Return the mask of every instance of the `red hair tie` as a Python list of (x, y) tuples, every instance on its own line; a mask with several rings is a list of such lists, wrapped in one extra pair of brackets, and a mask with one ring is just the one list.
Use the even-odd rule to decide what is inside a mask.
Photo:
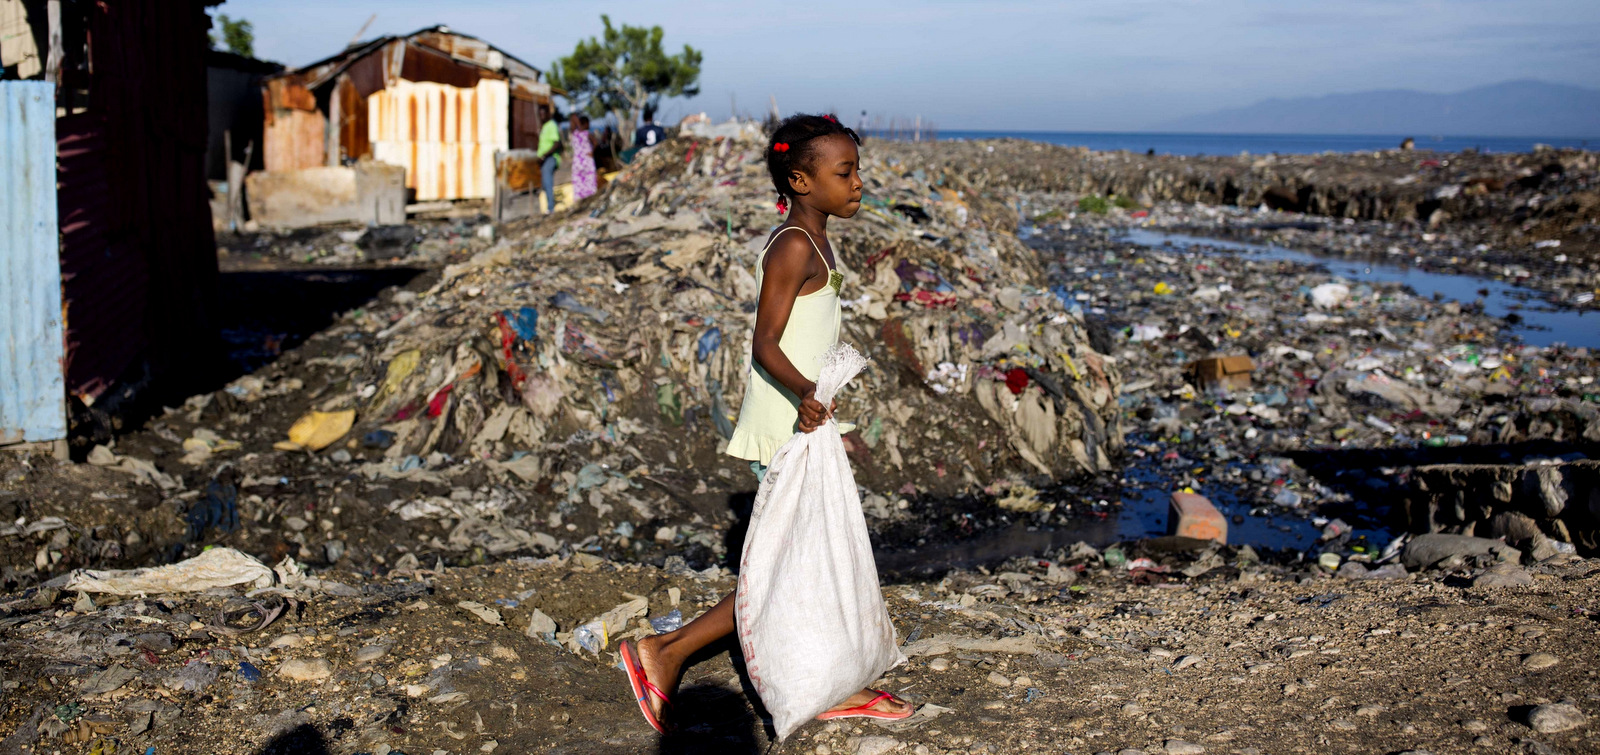
[(786, 197), (780, 197), (776, 204), (777, 211), (781, 214), (786, 212), (788, 208), (788, 203)]
[(789, 150), (789, 146), (787, 143), (779, 142), (773, 145), (772, 149), (776, 152), (786, 152)]
[(827, 120), (838, 124), (837, 118), (832, 114), (825, 114), (823, 117)]

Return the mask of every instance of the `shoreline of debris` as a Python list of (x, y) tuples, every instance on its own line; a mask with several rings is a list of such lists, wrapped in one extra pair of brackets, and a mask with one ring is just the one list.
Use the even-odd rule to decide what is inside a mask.
[(1594, 310), (1600, 306), (1600, 152), (1552, 148), (1528, 153), (1442, 153), (1406, 150), (1298, 155), (1185, 156), (1103, 152), (1011, 139), (924, 144), (889, 143), (885, 150), (930, 169), (962, 173), (975, 189), (1009, 195), (1068, 194), (1079, 197), (1079, 208), (1087, 213), (1130, 213), (1169, 203), (1223, 208), (1257, 208), (1283, 214), (1276, 218), (1196, 217), (1188, 230), (1208, 236), (1281, 245), (1339, 257), (1407, 262), (1422, 269), (1511, 281), (1546, 292), (1548, 307)]

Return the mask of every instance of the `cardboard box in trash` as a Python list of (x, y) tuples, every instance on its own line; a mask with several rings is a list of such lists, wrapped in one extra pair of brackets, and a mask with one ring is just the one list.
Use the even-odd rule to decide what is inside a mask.
[(1187, 364), (1185, 370), (1187, 376), (1202, 388), (1221, 387), (1232, 389), (1248, 388), (1251, 384), (1251, 374), (1254, 369), (1253, 361), (1247, 356), (1239, 355), (1201, 359)]

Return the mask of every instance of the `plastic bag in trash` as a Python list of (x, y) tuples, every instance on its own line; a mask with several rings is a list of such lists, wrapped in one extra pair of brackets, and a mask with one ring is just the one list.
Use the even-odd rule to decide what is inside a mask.
[(577, 627), (573, 632), (573, 639), (578, 645), (592, 653), (598, 654), (607, 646), (607, 639), (604, 622), (598, 620)]
[(124, 595), (156, 594), (205, 591), (212, 588), (245, 585), (254, 588), (270, 587), (276, 580), (275, 572), (260, 561), (231, 548), (211, 548), (193, 558), (166, 566), (127, 570), (98, 571), (78, 570), (70, 574), (64, 589), (70, 591)]
[(531, 307), (524, 306), (514, 310), (507, 310), (503, 313), (509, 325), (521, 341), (531, 341), (535, 340), (537, 333), (538, 314), (537, 310)]
[(561, 291), (550, 297), (549, 301), (551, 305), (561, 309), (586, 316), (598, 323), (604, 323), (610, 318), (610, 314), (601, 310), (583, 305), (571, 292)]
[(674, 608), (671, 612), (663, 616), (649, 619), (649, 622), (654, 630), (659, 634), (674, 631), (682, 627), (684, 623), (681, 610)]

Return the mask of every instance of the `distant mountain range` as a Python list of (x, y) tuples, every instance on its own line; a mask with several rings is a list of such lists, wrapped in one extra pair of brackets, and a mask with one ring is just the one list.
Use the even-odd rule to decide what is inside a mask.
[(1298, 98), (1272, 98), (1252, 105), (1181, 118), (1156, 125), (1155, 130), (1174, 132), (1335, 134), (1389, 134), (1421, 137), (1433, 135), (1587, 137), (1600, 136), (1600, 90), (1531, 80), (1517, 80), (1445, 94), (1406, 90), (1383, 90)]

